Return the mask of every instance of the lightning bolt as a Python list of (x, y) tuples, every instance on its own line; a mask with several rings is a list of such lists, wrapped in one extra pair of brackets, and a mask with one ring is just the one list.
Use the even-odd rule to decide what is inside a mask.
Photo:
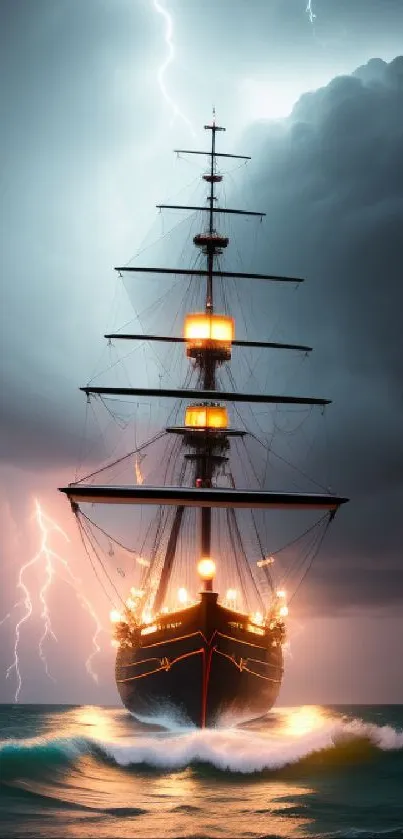
[(0, 621), (0, 626), (7, 620), (11, 617), (11, 613), (7, 613), (4, 618)]
[[(47, 598), (49, 590), (56, 574), (57, 564), (61, 565), (67, 576), (63, 578), (73, 589), (82, 607), (89, 613), (95, 624), (95, 629), (92, 641), (93, 649), (85, 664), (88, 674), (98, 683), (98, 677), (92, 668), (92, 662), (94, 657), (101, 649), (98, 643), (98, 637), (103, 628), (91, 603), (83, 593), (81, 580), (73, 573), (67, 560), (52, 549), (49, 544), (49, 537), (52, 532), (58, 532), (66, 542), (70, 541), (67, 535), (61, 527), (43, 511), (38, 500), (35, 500), (35, 516), (40, 532), (40, 544), (38, 552), (27, 562), (22, 565), (18, 573), (17, 587), (22, 593), (21, 598), (14, 604), (13, 609), (23, 606), (25, 610), (22, 616), (18, 621), (15, 628), (14, 657), (6, 672), (7, 679), (14, 669), (17, 679), (15, 702), (18, 700), (22, 685), (22, 679), (20, 667), (19, 650), (22, 626), (29, 620), (33, 611), (33, 605), (31, 595), (26, 581), (26, 571), (36, 565), (40, 567), (44, 566), (44, 580), (39, 592), (39, 598), (41, 605), (41, 618), (43, 622), (43, 631), (38, 646), (39, 656), (43, 663), (46, 674), (51, 680), (56, 681), (49, 671), (44, 649), (44, 644), (47, 638), (57, 639), (52, 627), (51, 618)], [(10, 611), (1, 621), (0, 625), (12, 616)]]
[(136, 480), (138, 485), (142, 485), (144, 483), (144, 479), (141, 468), (141, 465), (139, 461), (137, 456), (136, 455), (135, 464), (135, 468)]
[(313, 25), (316, 18), (316, 15), (312, 7), (312, 0), (308, 0), (307, 5), (305, 10), (308, 15), (311, 25)]
[(173, 21), (171, 15), (163, 5), (157, 0), (152, 0), (153, 7), (157, 13), (163, 17), (165, 24), (165, 42), (167, 46), (167, 55), (165, 60), (159, 68), (157, 75), (158, 83), (162, 94), (173, 114), (173, 121), (178, 117), (186, 124), (193, 136), (196, 136), (193, 126), (188, 117), (184, 114), (168, 92), (165, 82), (165, 77), (168, 67), (173, 63), (175, 56), (175, 49), (173, 41)]

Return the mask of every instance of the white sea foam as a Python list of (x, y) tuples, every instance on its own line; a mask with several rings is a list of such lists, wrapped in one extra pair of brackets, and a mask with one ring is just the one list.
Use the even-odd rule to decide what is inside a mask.
[(382, 726), (366, 723), (359, 719), (345, 720), (320, 713), (317, 709), (304, 708), (285, 712), (282, 719), (277, 719), (274, 727), (261, 727), (257, 730), (233, 727), (200, 730), (191, 728), (173, 729), (167, 734), (142, 734), (128, 742), (102, 742), (102, 748), (108, 756), (122, 766), (145, 764), (159, 768), (176, 769), (183, 768), (194, 762), (206, 762), (222, 770), (245, 773), (259, 772), (265, 769), (277, 769), (297, 762), (316, 752), (336, 747), (346, 742), (365, 739), (382, 750), (403, 749), (403, 732), (394, 730), (391, 726)]
[(365, 722), (359, 719), (354, 719), (341, 725), (335, 730), (334, 739), (336, 743), (342, 742), (349, 739), (366, 739), (383, 751), (403, 749), (403, 731), (396, 730), (392, 727), (388, 725), (380, 726)]
[(101, 754), (123, 767), (146, 765), (166, 770), (181, 769), (193, 763), (204, 762), (224, 771), (248, 773), (280, 769), (324, 750), (331, 750), (363, 739), (383, 751), (403, 749), (403, 732), (388, 725), (380, 726), (357, 719), (349, 719), (331, 715), (322, 709), (307, 707), (281, 710), (269, 716), (265, 722), (260, 720), (246, 728), (234, 726), (200, 730), (192, 727), (179, 727), (178, 720), (167, 717), (153, 718), (153, 723), (166, 727), (163, 731), (137, 731), (133, 736), (120, 738), (88, 737), (42, 737), (25, 740), (10, 740), (0, 743), (2, 759), (46, 758), (51, 761), (65, 757), (69, 761), (86, 754)]
[(194, 762), (207, 762), (222, 770), (247, 773), (260, 771), (266, 768), (278, 768), (286, 764), (296, 762), (310, 752), (325, 748), (332, 744), (328, 734), (319, 733), (309, 738), (309, 743), (305, 737), (298, 741), (286, 741), (282, 738), (266, 738), (250, 732), (232, 729), (224, 730), (211, 730), (207, 729), (186, 731), (169, 737), (159, 738), (149, 736), (138, 738), (130, 744), (105, 743), (101, 744), (106, 753), (122, 766), (145, 764), (162, 768), (182, 768)]

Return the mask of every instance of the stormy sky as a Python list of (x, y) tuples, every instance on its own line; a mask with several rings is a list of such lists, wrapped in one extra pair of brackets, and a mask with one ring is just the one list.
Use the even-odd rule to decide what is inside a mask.
[[(16, 591), (19, 565), (38, 551), (39, 535), (33, 516), (35, 496), (59, 520), (70, 538), (68, 558), (107, 627), (108, 606), (97, 590), (64, 499), (55, 490), (73, 477), (83, 434), (84, 401), (77, 388), (90, 378), (102, 355), (104, 331), (117, 326), (115, 307), (118, 284), (111, 267), (128, 261), (155, 220), (154, 203), (169, 198), (196, 173), (176, 167), (172, 147), (204, 147), (203, 126), (214, 102), (220, 121), (226, 126), (225, 149), (254, 156), (236, 199), (267, 213), (267, 225), (256, 241), (254, 268), (304, 276), (310, 280), (289, 300), (282, 338), (314, 345), (315, 352), (293, 387), (334, 399), (328, 418), (332, 485), (352, 500), (340, 514), (296, 606), (282, 702), (403, 702), (403, 676), (398, 664), (402, 631), (403, 575), (401, 507), (403, 503), (402, 395), (403, 65), (403, 4), (396, 0), (318, 0), (312, 4), (316, 17), (311, 24), (302, 0), (171, 0), (165, 4), (172, 15), (175, 57), (165, 76), (166, 89), (186, 119), (174, 114), (158, 84), (158, 71), (167, 58), (163, 18), (150, 0), (1, 0), (1, 114), (2, 316), (0, 473), (1, 571), (0, 617), (11, 613), (2, 626), (0, 701), (11, 701), (15, 691), (15, 672), (4, 678), (13, 657), (14, 626), (24, 608), (11, 608), (24, 592)], [(22, 701), (114, 702), (113, 659), (106, 631), (100, 636), (99, 685), (92, 684), (84, 667), (93, 627), (71, 591), (60, 581), (51, 599), (58, 642), (46, 647), (57, 683), (46, 679), (35, 646), (41, 635), (41, 604), (36, 596), (31, 624), (21, 628)], [(123, 298), (120, 324), (130, 319), (129, 302)], [(67, 547), (57, 536), (55, 551)], [(236, 226), (237, 243), (242, 242), (242, 230)]]

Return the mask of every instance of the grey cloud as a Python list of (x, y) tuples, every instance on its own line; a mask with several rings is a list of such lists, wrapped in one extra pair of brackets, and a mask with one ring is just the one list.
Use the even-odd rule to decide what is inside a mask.
[[(399, 57), (389, 64), (375, 59), (349, 77), (336, 78), (324, 88), (300, 98), (291, 117), (280, 126), (262, 125), (250, 130), (242, 145), (255, 145), (255, 174), (247, 194), (250, 205), (266, 208), (271, 230), (256, 256), (256, 266), (288, 273), (301, 272), (308, 280), (283, 327), (287, 326), (287, 337), (301, 339), (314, 345), (311, 380), (303, 372), (297, 381), (298, 391), (311, 387), (336, 401), (328, 410), (334, 484), (342, 494), (351, 495), (351, 503), (338, 514), (330, 542), (323, 550), (322, 602), (341, 609), (342, 603), (383, 603), (403, 597), (402, 559), (403, 449), (401, 437), (403, 414), (402, 247), (403, 207), (403, 58)], [(312, 454), (311, 465), (314, 474), (320, 474), (321, 461)], [(261, 317), (261, 332), (269, 324)]]
[(379, 557), (381, 567), (366, 569), (360, 576), (355, 569), (346, 569), (342, 575), (339, 569), (334, 569), (325, 565), (319, 567), (310, 575), (309, 584), (304, 587), (298, 595), (297, 611), (299, 616), (305, 613), (326, 616), (331, 616), (341, 614), (353, 615), (357, 608), (380, 608), (391, 607), (401, 614), (401, 605), (403, 590), (403, 569), (397, 569), (383, 568), (383, 557)]

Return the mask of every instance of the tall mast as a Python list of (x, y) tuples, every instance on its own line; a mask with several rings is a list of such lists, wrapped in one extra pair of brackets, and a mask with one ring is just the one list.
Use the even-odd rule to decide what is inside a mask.
[[(218, 178), (216, 171), (216, 155), (215, 144), (217, 131), (224, 131), (225, 129), (216, 125), (215, 116), (214, 107), (212, 123), (204, 126), (205, 130), (211, 130), (210, 174), (203, 177), (210, 184), (209, 199), (209, 211), (208, 236), (206, 240), (207, 271), (206, 290), (206, 315), (211, 317), (214, 311), (213, 294), (213, 282), (214, 260), (216, 249), (214, 219), (214, 204), (216, 200), (214, 188)], [(214, 457), (206, 438), (204, 450), (199, 449), (200, 456), (196, 462), (196, 470), (195, 481), (199, 483), (204, 487), (210, 487), (214, 469)], [(211, 346), (207, 343), (203, 351), (203, 390), (216, 390), (216, 358)], [(211, 548), (211, 508), (202, 507), (200, 511), (201, 551), (201, 556), (210, 556)]]
[[(203, 177), (210, 184), (209, 199), (209, 209), (208, 238), (206, 238), (207, 271), (206, 294), (206, 315), (212, 315), (214, 310), (213, 297), (213, 283), (214, 261), (216, 249), (214, 221), (214, 205), (216, 198), (214, 191), (214, 186), (218, 179), (221, 180), (216, 174), (216, 155), (215, 148), (216, 132), (226, 130), (216, 125), (215, 118), (215, 109), (213, 109), (213, 118), (212, 123), (204, 126), (205, 130), (211, 130), (210, 174)], [(215, 367), (216, 365), (213, 353), (206, 348), (205, 357), (203, 383), (204, 389), (215, 390)]]
[[(210, 183), (209, 208), (209, 230), (210, 236), (214, 231), (214, 202), (216, 198), (214, 191), (216, 168), (215, 136), (217, 131), (223, 131), (226, 129), (216, 125), (215, 118), (215, 108), (213, 108), (213, 120), (211, 125), (204, 125), (205, 130), (211, 130), (211, 148), (210, 175), (209, 179)], [(207, 282), (206, 305), (206, 314), (213, 314), (213, 281), (214, 259), (214, 249), (210, 248), (207, 254), (207, 267), (208, 275)]]

